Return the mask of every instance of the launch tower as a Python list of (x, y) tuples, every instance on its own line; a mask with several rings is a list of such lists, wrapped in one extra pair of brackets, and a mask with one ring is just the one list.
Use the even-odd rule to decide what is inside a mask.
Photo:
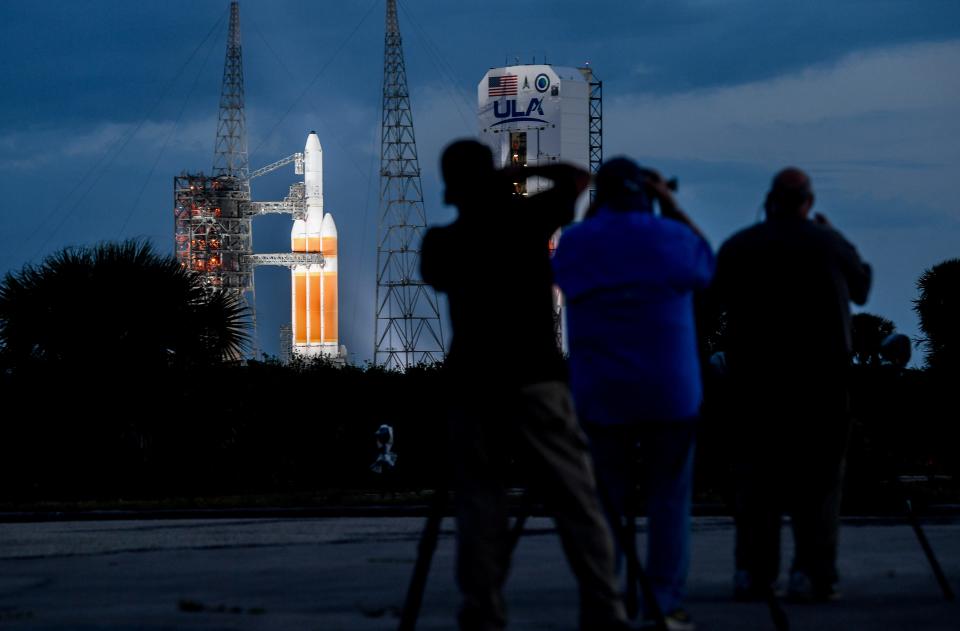
[[(322, 217), (322, 158), (318, 137), (311, 133), (305, 149), (250, 173), (245, 125), (243, 72), (238, 0), (230, 2), (230, 15), (212, 175), (183, 173), (174, 179), (175, 254), (183, 267), (201, 273), (208, 287), (234, 290), (252, 302), (254, 268), (259, 265), (285, 266), (291, 269), (295, 290), (290, 355), (337, 357), (341, 355), (337, 334), (336, 231), (332, 216)], [(259, 214), (290, 213), (294, 221), (291, 253), (252, 253), (252, 222)], [(305, 176), (304, 181), (292, 184), (286, 197), (279, 201), (251, 201), (250, 180), (292, 163), (296, 174)], [(318, 280), (319, 287), (312, 293), (314, 304), (310, 310), (309, 278)], [(304, 292), (296, 293), (298, 272), (302, 273), (305, 283)], [(298, 300), (307, 301), (307, 309), (297, 311)], [(306, 229), (298, 243), (298, 226)], [(312, 320), (315, 340), (307, 331)]]
[(249, 165), (245, 124), (244, 93), (244, 85), (239, 15), (239, 2), (233, 1), (230, 8), (230, 18), (220, 100), (213, 172), (214, 176), (235, 178), (249, 198)]
[(246, 206), (250, 198), (248, 162), (244, 107), (244, 93), (239, 13), (239, 2), (233, 1), (231, 5), (214, 159), (213, 175), (183, 173), (174, 179), (175, 254), (183, 267), (201, 273), (209, 287), (230, 289), (243, 293), (252, 287), (252, 273), (246, 257), (252, 250), (251, 218)]
[[(574, 164), (595, 173), (602, 162), (602, 82), (596, 79), (590, 67), (577, 68), (538, 64), (529, 64), (492, 68), (486, 73), (478, 85), (478, 103), (480, 139), (491, 147), (497, 167), (543, 165), (562, 161)], [(538, 181), (521, 182), (520, 193), (536, 193), (547, 183)]]
[(375, 308), (374, 364), (389, 368), (402, 370), (420, 363), (433, 363), (444, 358), (444, 345), (436, 293), (419, 278), (420, 244), (426, 224), (419, 167), (411, 108), (395, 0), (386, 0), (385, 55), (382, 106), (380, 179), (380, 218), (378, 226), (377, 270)]

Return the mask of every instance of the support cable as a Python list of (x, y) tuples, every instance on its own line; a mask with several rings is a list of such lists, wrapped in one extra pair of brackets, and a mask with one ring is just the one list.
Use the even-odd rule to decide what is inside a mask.
[(312, 88), (316, 82), (339, 55), (370, 15), (375, 7), (379, 4), (380, 0), (374, 0), (374, 1), (353, 29), (341, 43), (331, 56), (320, 68), (315, 75), (282, 115), (278, 119), (263, 138), (257, 146), (251, 153), (256, 153), (265, 143), (269, 139), (279, 126)]
[(457, 96), (461, 98), (469, 111), (474, 107), (473, 102), (469, 95), (460, 87), (456, 79), (458, 75), (457, 71), (448, 63), (440, 48), (436, 43), (429, 35), (428, 31), (416, 20), (411, 10), (407, 8), (405, 4), (401, 4), (400, 7), (410, 19), (411, 23), (418, 32), (420, 36), (425, 43), (425, 47), (429, 53), (432, 53), (435, 65), (447, 81)]
[[(55, 216), (63, 205), (86, 181), (99, 167), (99, 172), (91, 183), (57, 224), (30, 259), (37, 258), (70, 217), (77, 211), (83, 201), (96, 186), (102, 178), (106, 171), (120, 155), (156, 110), (164, 99), (177, 79), (185, 70), (193, 60), (196, 55), (218, 28), (229, 11), (225, 10), (207, 33), (203, 39), (161, 89), (157, 100), (133, 129), (119, 135), (116, 142), (102, 154), (101, 159), (80, 180), (45, 219), (23, 243), (25, 244), (34, 238), (43, 228), (47, 224), (47, 220)], [(111, 156), (106, 162), (102, 162), (107, 155)]]
[(142, 185), (139, 190), (129, 211), (118, 232), (118, 238), (122, 235), (135, 212), (145, 191), (183, 116), (187, 106), (197, 87), (214, 49), (212, 44), (199, 68), (178, 112), (173, 125), (167, 135)]
[(442, 84), (447, 95), (466, 127), (470, 128), (472, 124), (461, 108), (457, 98), (462, 99), (468, 110), (470, 109), (470, 101), (458, 86), (455, 78), (456, 74), (450, 66), (445, 62), (442, 54), (436, 44), (432, 42), (424, 28), (415, 20), (410, 10), (403, 4), (397, 4), (410, 20), (428, 59), (433, 65), (442, 80)]
[[(371, 196), (371, 192), (377, 157), (377, 143), (380, 141), (379, 134), (375, 133), (371, 135), (370, 163), (367, 175), (367, 182), (365, 200), (361, 223), (361, 243), (367, 233), (367, 229)], [(358, 269), (358, 274), (355, 276), (353, 286), (353, 296), (360, 295), (357, 291), (359, 283), (362, 278), (365, 270), (364, 265), (367, 257), (361, 257)], [(356, 316), (359, 301), (354, 298), (351, 316), (351, 322), (357, 322)], [(374, 235), (374, 244), (376, 244), (376, 235)], [(379, 89), (378, 91), (378, 102), (379, 100)]]
[[(361, 176), (365, 174), (360, 166), (340, 140), (335, 137), (326, 126), (321, 118), (316, 123), (324, 133), (326, 138), (331, 138)], [(291, 81), (295, 83), (299, 81), (297, 77), (272, 47), (267, 39), (257, 27), (255, 23), (250, 24), (256, 33), (264, 43), (269, 51), (274, 57), (283, 70), (287, 73)]]

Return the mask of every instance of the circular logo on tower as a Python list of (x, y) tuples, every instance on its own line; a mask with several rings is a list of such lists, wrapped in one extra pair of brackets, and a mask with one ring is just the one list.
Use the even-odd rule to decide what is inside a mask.
[(550, 79), (547, 74), (541, 73), (536, 77), (534, 85), (537, 91), (542, 93), (547, 91), (550, 86)]

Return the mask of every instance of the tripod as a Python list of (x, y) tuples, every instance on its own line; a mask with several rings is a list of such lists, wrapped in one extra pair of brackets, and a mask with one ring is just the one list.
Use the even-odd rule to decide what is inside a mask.
[[(911, 526), (946, 601), (953, 601), (955, 597), (954, 593), (930, 544), (913, 508), (912, 496), (901, 483), (900, 488), (907, 522)], [(899, 376), (903, 373), (911, 357), (911, 342), (904, 334), (892, 333), (881, 342), (880, 349), (880, 355)]]
[(910, 499), (905, 499), (906, 516), (916, 536), (943, 594), (945, 600), (949, 601), (953, 601), (955, 597), (954, 593), (930, 544), (924, 531), (921, 526), (913, 509), (912, 502)]
[[(440, 528), (448, 503), (448, 492), (445, 488), (437, 490), (432, 500), (429, 514), (418, 544), (418, 555), (410, 581), (399, 624), (398, 631), (414, 631), (419, 614), (432, 560), (438, 541)], [(639, 559), (635, 543), (635, 521), (631, 516), (625, 523), (615, 524), (613, 529), (615, 538), (626, 556), (628, 577), (627, 606), (631, 618), (636, 616), (638, 609), (636, 602), (636, 589), (638, 585), (642, 592), (647, 612), (654, 621), (656, 631), (668, 631), (664, 616), (655, 597), (648, 577)], [(509, 548), (512, 553), (520, 539), (531, 508), (529, 492), (524, 492), (521, 508), (510, 531)], [(611, 506), (609, 498), (603, 489), (598, 489), (602, 503), (608, 510)]]

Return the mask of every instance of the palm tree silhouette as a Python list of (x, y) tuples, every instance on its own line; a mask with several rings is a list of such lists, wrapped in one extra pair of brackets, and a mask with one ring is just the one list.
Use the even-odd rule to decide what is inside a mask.
[(157, 254), (148, 241), (130, 240), (122, 242), (106, 242), (92, 246), (61, 249), (37, 265), (28, 265), (18, 272), (8, 272), (0, 283), (0, 352), (7, 366), (15, 368), (54, 362), (63, 366), (135, 366), (147, 368), (206, 365), (241, 358), (250, 344), (248, 307), (240, 294), (206, 287), (202, 277), (181, 267), (175, 258)]
[(881, 349), (884, 339), (894, 332), (895, 326), (893, 322), (883, 317), (865, 312), (855, 314), (852, 318), (852, 343), (854, 358), (858, 365), (870, 365), (879, 366), (881, 362)]
[(914, 302), (914, 309), (920, 318), (920, 327), (925, 336), (918, 339), (926, 348), (926, 364), (929, 368), (960, 372), (960, 258), (944, 261), (925, 271), (918, 280), (919, 297)]

